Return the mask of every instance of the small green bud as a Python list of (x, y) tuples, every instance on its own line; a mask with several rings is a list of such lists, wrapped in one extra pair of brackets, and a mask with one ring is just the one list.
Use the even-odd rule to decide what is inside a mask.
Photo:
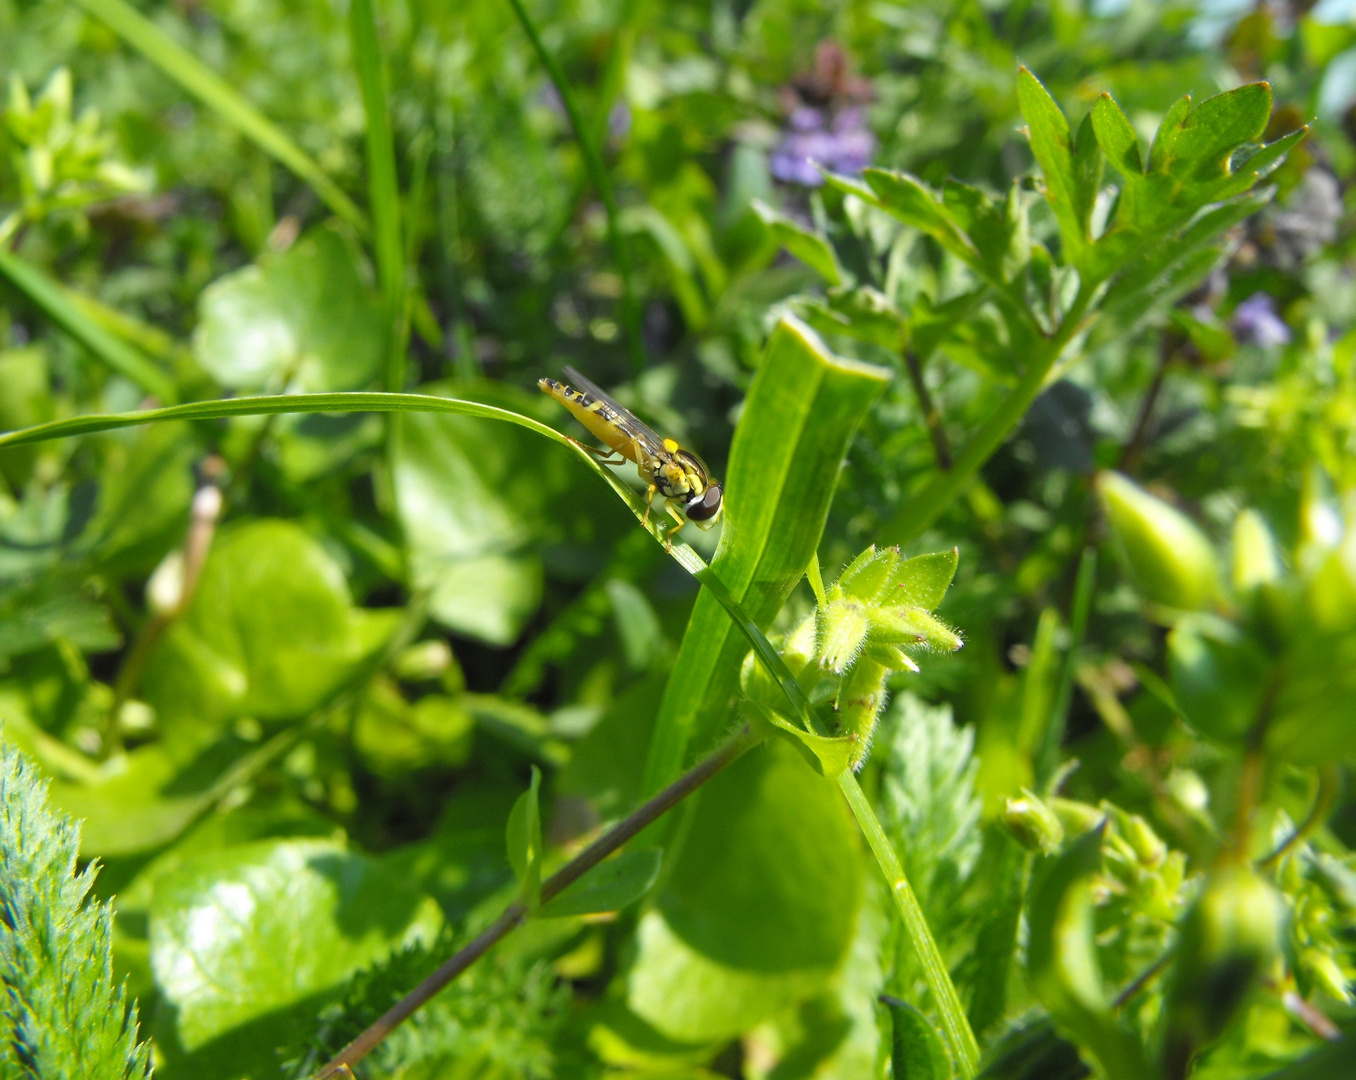
[(854, 737), (858, 750), (853, 754), (852, 766), (855, 770), (865, 761), (870, 751), (871, 740), (878, 717), (884, 705), (886, 696), (886, 681), (890, 670), (864, 656), (855, 665), (840, 686), (837, 705), (839, 734)]
[(873, 643), (868, 646), (865, 655), (876, 662), (892, 671), (901, 671), (918, 672), (920, 669), (916, 662), (904, 652), (900, 646), (886, 643), (878, 644)]
[(823, 635), (820, 665), (840, 675), (856, 658), (866, 640), (871, 625), (864, 605), (857, 601), (844, 599), (831, 601), (822, 613), (822, 629)]
[(1233, 532), (1232, 574), (1234, 588), (1241, 593), (1250, 592), (1258, 586), (1280, 579), (1283, 571), (1276, 542), (1264, 519), (1255, 510), (1245, 509), (1235, 520)]
[(1207, 607), (1217, 594), (1218, 570), (1214, 549), (1206, 537), (1190, 519), (1167, 503), (1145, 491), (1121, 474), (1110, 472), (1100, 474), (1096, 484), (1106, 515), (1140, 591), (1147, 600), (1167, 607), (1196, 611)]
[(1099, 826), (1106, 819), (1106, 812), (1089, 804), (1059, 797), (1048, 799), (1048, 805), (1059, 821), (1066, 835), (1072, 837), (1080, 836)]
[(1164, 1035), (1161, 1052), (1163, 1066), (1170, 1080), (1179, 1080), (1186, 1075), (1195, 1054), (1222, 1036), (1277, 953), (1282, 910), (1273, 887), (1247, 867), (1237, 865), (1216, 873), (1207, 881), (1197, 901), (1182, 922), (1173, 978), (1164, 1005)]
[(1168, 846), (1154, 831), (1147, 821), (1138, 815), (1121, 812), (1116, 821), (1118, 831), (1132, 850), (1139, 864), (1150, 870), (1156, 869), (1162, 865), (1168, 856)]
[(1005, 799), (1005, 808), (999, 821), (1013, 838), (1029, 851), (1048, 855), (1058, 851), (1064, 840), (1065, 832), (1059, 818), (1046, 803), (1030, 791), (1023, 789), (1021, 797)]

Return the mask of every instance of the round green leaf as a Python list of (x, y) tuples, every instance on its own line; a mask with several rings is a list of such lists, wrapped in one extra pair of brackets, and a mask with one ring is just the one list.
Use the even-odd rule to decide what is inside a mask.
[(352, 249), (337, 232), (324, 227), (312, 232), (279, 257), (226, 275), (204, 291), (200, 304), (201, 319), (193, 341), (194, 354), (205, 369), (223, 385), (235, 389), (285, 388), (310, 392), (357, 389), (376, 375), (385, 348), (386, 332), (379, 301), (362, 282)]
[(816, 775), (791, 746), (774, 741), (747, 754), (703, 790), (678, 859), (659, 897), (658, 908), (641, 919), (638, 956), (629, 978), (628, 1003), (633, 1011), (669, 1038), (691, 1042), (723, 1038), (748, 1029), (793, 1003), (819, 992), (839, 967), (850, 943), (861, 893), (861, 874), (854, 829), (834, 785)]
[(436, 904), (406, 880), (329, 840), (265, 841), (218, 850), (192, 860), (157, 881), (150, 916), (151, 963), (166, 1006), (158, 1017), (158, 1043), (168, 1052), (169, 1074), (201, 1077), (271, 1075), (278, 1066), (272, 1052), (295, 1025), (313, 1024), (316, 1009), (349, 975), (407, 944), (434, 939), (442, 920)]
[(165, 723), (179, 717), (195, 719), (252, 716), (265, 720), (299, 717), (318, 707), (354, 676), (359, 665), (373, 656), (391, 635), (401, 615), (395, 611), (369, 611), (353, 608), (342, 572), (322, 547), (301, 528), (288, 522), (264, 520), (223, 532), (212, 549), (187, 613), (176, 622), (148, 663), (143, 693)]

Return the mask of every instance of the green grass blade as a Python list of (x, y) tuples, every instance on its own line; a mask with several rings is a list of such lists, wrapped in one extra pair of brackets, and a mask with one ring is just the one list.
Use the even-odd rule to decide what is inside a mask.
[(605, 208), (609, 241), (622, 283), (623, 317), (631, 349), (633, 372), (638, 373), (646, 366), (639, 313), (634, 286), (634, 273), (629, 251), (621, 230), (619, 213), (611, 182), (598, 147), (562, 67), (546, 47), (521, 0), (508, 0), (558, 93), (579, 145), (586, 169)]
[(366, 235), (369, 227), (364, 214), (339, 188), (320, 166), (280, 129), (244, 99), (239, 92), (196, 57), (175, 42), (123, 0), (76, 0), (91, 14), (98, 18), (170, 78), (214, 111), (225, 121), (307, 183), (335, 214)]
[[(808, 327), (788, 317), (775, 328), (750, 391), (734, 438), (726, 484), (726, 525), (711, 569), (757, 626), (770, 622), (800, 578), (816, 550), (848, 442), (872, 401), (882, 392), (890, 375), (885, 370), (834, 358)], [(702, 749), (718, 733), (746, 646), (735, 635), (716, 597), (703, 593), (697, 600), (656, 721), (643, 786), (646, 794), (660, 790), (681, 773), (690, 750)]]
[(116, 372), (130, 379), (148, 393), (170, 404), (178, 400), (178, 392), (173, 380), (131, 345), (112, 334), (73, 303), (60, 286), (40, 270), (21, 258), (0, 249), (0, 273), (51, 319), (84, 346), (100, 361)]
[(373, 239), (379, 284), (391, 323), (391, 338), (384, 383), (388, 391), (399, 391), (404, 385), (405, 371), (404, 335), (396, 324), (402, 322), (406, 279), (395, 151), (391, 123), (386, 73), (379, 40), (372, 0), (350, 0), (349, 25), (355, 66), (366, 116), (366, 154), (370, 208), (373, 225)]

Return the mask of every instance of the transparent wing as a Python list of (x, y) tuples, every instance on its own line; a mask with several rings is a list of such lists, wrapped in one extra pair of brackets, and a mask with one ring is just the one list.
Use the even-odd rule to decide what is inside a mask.
[(603, 402), (616, 416), (608, 418), (641, 444), (648, 453), (654, 456), (667, 457), (669, 453), (664, 444), (664, 439), (590, 379), (571, 366), (565, 366), (564, 374), (576, 388)]

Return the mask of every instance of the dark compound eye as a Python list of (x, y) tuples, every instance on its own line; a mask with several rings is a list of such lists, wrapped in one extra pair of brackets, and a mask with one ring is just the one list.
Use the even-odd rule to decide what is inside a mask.
[(695, 497), (684, 506), (686, 516), (692, 521), (705, 521), (714, 517), (720, 511), (723, 494), (723, 490), (720, 484), (712, 484), (701, 496)]

